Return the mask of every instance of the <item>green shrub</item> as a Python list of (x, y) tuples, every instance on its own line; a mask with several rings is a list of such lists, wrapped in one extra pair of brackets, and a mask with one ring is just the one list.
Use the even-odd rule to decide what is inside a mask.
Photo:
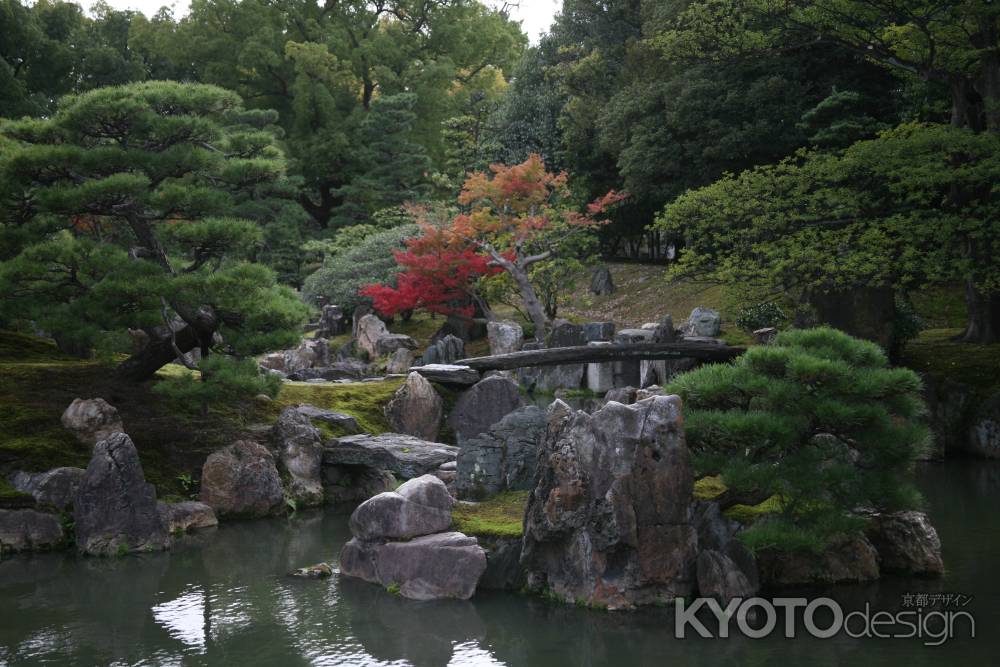
[(913, 462), (929, 443), (929, 430), (919, 421), (926, 409), (920, 396), (921, 380), (910, 369), (890, 368), (885, 355), (876, 344), (853, 338), (832, 328), (783, 331), (773, 345), (752, 348), (732, 363), (705, 366), (674, 378), (666, 390), (684, 398), (687, 437), (698, 476), (718, 475), (726, 488), (742, 493), (773, 499), (777, 512), (765, 513), (745, 533), (745, 541), (755, 548), (822, 548), (835, 536), (859, 529), (863, 523), (852, 512), (862, 506), (891, 510), (917, 505), (920, 499), (909, 478)]
[(419, 227), (415, 225), (405, 225), (372, 234), (359, 241), (354, 247), (328, 257), (322, 266), (304, 281), (302, 292), (308, 300), (315, 301), (322, 297), (329, 303), (340, 305), (349, 314), (355, 307), (369, 300), (358, 295), (359, 289), (370, 284), (384, 284), (395, 285), (395, 277), (399, 269), (392, 250), (403, 248), (405, 240), (419, 235)]
[(276, 396), (281, 386), (281, 381), (276, 376), (261, 371), (254, 359), (241, 359), (219, 355), (212, 355), (202, 359), (199, 364), (200, 374), (188, 371), (172, 374), (159, 382), (152, 390), (175, 406), (177, 410), (191, 412), (206, 412), (209, 407), (229, 407), (245, 403), (261, 393), (270, 397)]
[(736, 323), (739, 328), (749, 332), (768, 327), (778, 327), (787, 322), (788, 318), (780, 306), (772, 302), (763, 302), (740, 308), (736, 318)]

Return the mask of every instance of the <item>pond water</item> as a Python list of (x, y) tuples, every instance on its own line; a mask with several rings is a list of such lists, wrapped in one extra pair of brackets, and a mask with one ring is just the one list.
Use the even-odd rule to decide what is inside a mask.
[(973, 597), (964, 609), (976, 618), (976, 639), (969, 639), (965, 628), (942, 646), (926, 647), (920, 639), (785, 639), (778, 630), (766, 639), (674, 639), (671, 613), (661, 609), (632, 613), (610, 613), (564, 606), (514, 593), (479, 593), (473, 601), (414, 602), (398, 598), (373, 585), (335, 577), (320, 581), (289, 578), (286, 573), (296, 567), (334, 558), (348, 535), (346, 516), (329, 513), (306, 514), (295, 519), (237, 523), (183, 538), (170, 553), (119, 559), (81, 559), (67, 553), (19, 556), (0, 561), (0, 664), (269, 665), (411, 664), (416, 665), (663, 665), (678, 662), (699, 665), (807, 664), (898, 665), (995, 664), (1000, 650), (1000, 524), (995, 515), (1000, 497), (1000, 463), (954, 461), (922, 468), (919, 475), (932, 518), (942, 537), (948, 573), (940, 580), (887, 579), (878, 584), (807, 591), (811, 597), (825, 594), (854, 609), (871, 600), (872, 609), (900, 610), (904, 593), (958, 593)]

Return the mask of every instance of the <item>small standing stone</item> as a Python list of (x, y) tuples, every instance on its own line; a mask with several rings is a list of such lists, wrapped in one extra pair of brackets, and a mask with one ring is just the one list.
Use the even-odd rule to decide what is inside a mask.
[(386, 406), (384, 411), (391, 428), (396, 432), (414, 436), (423, 440), (436, 441), (439, 434), (444, 405), (443, 401), (430, 382), (417, 372), (410, 372), (406, 381), (397, 391), (394, 397)]

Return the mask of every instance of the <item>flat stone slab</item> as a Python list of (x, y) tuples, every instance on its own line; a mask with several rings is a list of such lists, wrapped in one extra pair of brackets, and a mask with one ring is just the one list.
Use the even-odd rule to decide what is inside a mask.
[(412, 367), (410, 371), (415, 371), (431, 382), (464, 386), (470, 386), (480, 381), (481, 377), (479, 372), (467, 366), (444, 364), (427, 364), (427, 365)]
[(333, 439), (323, 444), (323, 465), (358, 465), (379, 469), (389, 470), (398, 477), (410, 479), (432, 472), (444, 463), (456, 460), (460, 448), (451, 445), (423, 440), (412, 436), (394, 433), (388, 433), (375, 436), (367, 435), (354, 435)]

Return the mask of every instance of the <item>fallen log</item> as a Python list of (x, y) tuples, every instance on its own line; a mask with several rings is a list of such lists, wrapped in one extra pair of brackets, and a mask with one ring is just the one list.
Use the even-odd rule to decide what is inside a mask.
[(739, 356), (747, 349), (743, 347), (697, 342), (677, 343), (655, 343), (592, 345), (549, 348), (458, 360), (454, 364), (460, 366), (466, 366), (480, 372), (495, 370), (511, 370), (524, 367), (585, 363), (598, 363), (620, 361), (689, 358), (712, 362), (724, 362)]

